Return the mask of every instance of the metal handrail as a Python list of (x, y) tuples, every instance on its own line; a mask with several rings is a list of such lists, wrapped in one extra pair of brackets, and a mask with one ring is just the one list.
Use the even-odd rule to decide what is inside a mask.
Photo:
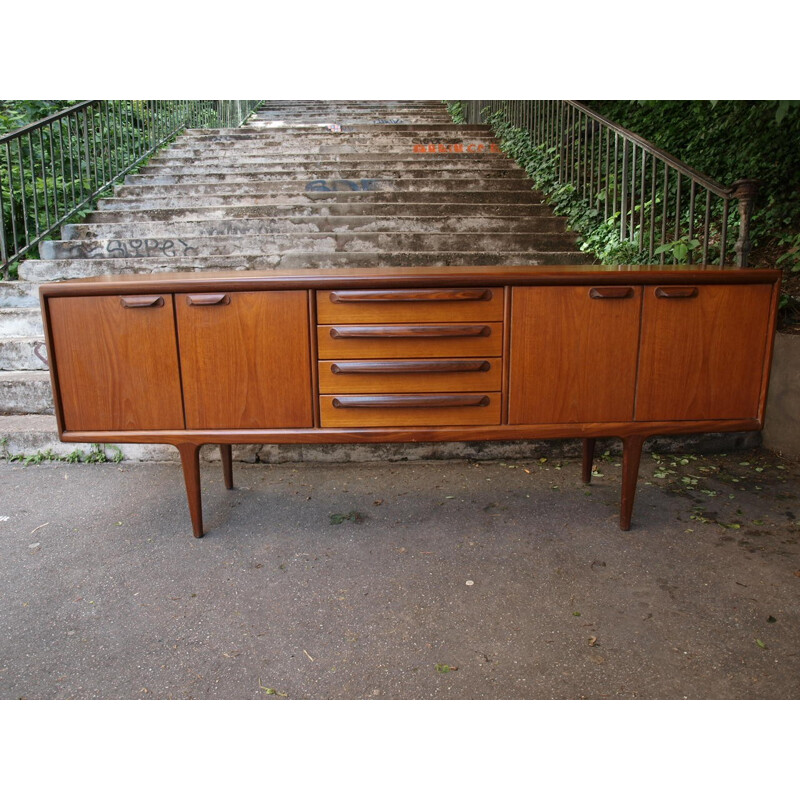
[(262, 101), (200, 100), (115, 100), (89, 100), (0, 136), (0, 278), (9, 279), (9, 266), (27, 255), (44, 239), (185, 128), (239, 127)]
[[(678, 260), (674, 246), (682, 241), (688, 245), (685, 258), (693, 264), (696, 250), (702, 263), (708, 263), (711, 254), (722, 266), (731, 260), (739, 267), (747, 266), (750, 249), (750, 224), (759, 182), (751, 179), (738, 180), (728, 187), (694, 169), (642, 137), (599, 114), (578, 101), (552, 100), (539, 101), (527, 100), (461, 101), (464, 124), (474, 124), (501, 118), (529, 134), (532, 146), (549, 153), (561, 184), (572, 186), (588, 208), (594, 208), (606, 219), (619, 219), (619, 240), (635, 242), (643, 261), (664, 263), (667, 252), (672, 248), (673, 260)], [(730, 229), (737, 226), (738, 236), (730, 254)]]

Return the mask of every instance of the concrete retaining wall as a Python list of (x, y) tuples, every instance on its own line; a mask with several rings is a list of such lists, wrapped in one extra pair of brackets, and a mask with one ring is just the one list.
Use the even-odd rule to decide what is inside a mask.
[(800, 460), (800, 336), (778, 333), (776, 338), (765, 420), (765, 425), (762, 436), (763, 446), (787, 458)]

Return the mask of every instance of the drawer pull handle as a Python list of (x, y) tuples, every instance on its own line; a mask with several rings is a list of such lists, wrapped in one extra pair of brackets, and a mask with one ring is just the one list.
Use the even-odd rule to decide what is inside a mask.
[(468, 372), (488, 372), (491, 368), (490, 362), (483, 360), (463, 361), (451, 360), (443, 361), (425, 360), (383, 361), (377, 360), (375, 361), (363, 361), (337, 362), (330, 365), (331, 372), (335, 374), (369, 374), (380, 373), (384, 374), (401, 373), (445, 373)]
[(190, 305), (200, 306), (223, 305), (227, 305), (231, 302), (229, 294), (221, 293), (219, 294), (205, 294), (187, 295), (187, 304)]
[(335, 303), (384, 302), (476, 301), (489, 301), (494, 297), (490, 289), (451, 289), (447, 290), (360, 290), (335, 291), (330, 293), (330, 302)]
[(675, 287), (657, 287), (655, 290), (655, 294), (656, 298), (671, 299), (690, 298), (698, 296), (698, 291), (697, 287), (683, 287), (677, 286)]
[(491, 399), (486, 395), (351, 395), (353, 396), (334, 397), (332, 403), (335, 408), (436, 408), (459, 407), (484, 407), (489, 405)]
[(589, 294), (590, 298), (595, 299), (623, 299), (631, 297), (634, 295), (633, 287), (620, 287), (612, 286), (610, 287), (594, 287), (590, 289)]
[(335, 339), (352, 338), (436, 338), (459, 337), (487, 337), (491, 335), (491, 327), (484, 325), (432, 325), (428, 326), (361, 326), (331, 327), (330, 336)]
[(162, 307), (164, 304), (164, 298), (161, 296), (146, 296), (141, 295), (137, 296), (121, 296), (120, 301), (121, 305), (126, 308)]

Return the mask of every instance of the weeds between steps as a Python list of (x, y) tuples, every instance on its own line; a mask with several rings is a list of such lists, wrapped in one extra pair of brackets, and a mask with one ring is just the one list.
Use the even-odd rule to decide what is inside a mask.
[[(18, 462), (25, 465), (40, 464), (47, 462), (76, 463), (105, 463), (109, 462), (118, 463), (122, 461), (124, 457), (120, 448), (112, 444), (93, 444), (88, 452), (76, 449), (66, 455), (58, 455), (49, 448), (44, 451), (38, 451), (33, 454), (17, 453), (12, 455), (8, 450), (8, 438), (3, 438), (0, 442), (0, 459), (9, 463)], [(111, 450), (111, 456), (106, 452)]]

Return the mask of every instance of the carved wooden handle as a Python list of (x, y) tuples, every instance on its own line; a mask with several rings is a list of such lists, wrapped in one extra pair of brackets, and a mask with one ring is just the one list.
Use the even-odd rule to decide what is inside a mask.
[(414, 290), (358, 290), (336, 291), (330, 293), (330, 301), (334, 303), (382, 302), (470, 301), (490, 301), (494, 295), (490, 289), (450, 289)]
[(164, 304), (164, 298), (161, 296), (155, 296), (135, 295), (133, 296), (121, 296), (120, 301), (121, 305), (126, 308), (135, 308), (162, 307)]
[(631, 297), (635, 294), (633, 287), (617, 286), (610, 286), (606, 287), (594, 287), (589, 290), (589, 297), (593, 299), (622, 299)]
[(230, 295), (223, 293), (218, 294), (205, 294), (187, 295), (187, 304), (190, 305), (202, 306), (219, 305), (226, 305), (230, 304)]
[(337, 362), (330, 365), (331, 372), (335, 374), (396, 373), (440, 373), (489, 371), (491, 367), (490, 362), (483, 360), (438, 360), (404, 360), (400, 361), (392, 360), (377, 360), (373, 361), (361, 361)]
[(487, 406), (490, 402), (490, 398), (486, 395), (353, 395), (349, 396), (334, 397), (332, 403), (335, 408), (433, 408)]
[(658, 298), (668, 299), (691, 298), (698, 295), (698, 288), (690, 286), (687, 287), (675, 286), (673, 287), (657, 287), (655, 290), (655, 296)]
[(387, 326), (373, 325), (371, 326), (360, 326), (332, 327), (330, 331), (330, 337), (335, 339), (348, 338), (432, 338), (455, 337), (483, 337), (491, 335), (491, 327), (484, 325), (453, 325)]

